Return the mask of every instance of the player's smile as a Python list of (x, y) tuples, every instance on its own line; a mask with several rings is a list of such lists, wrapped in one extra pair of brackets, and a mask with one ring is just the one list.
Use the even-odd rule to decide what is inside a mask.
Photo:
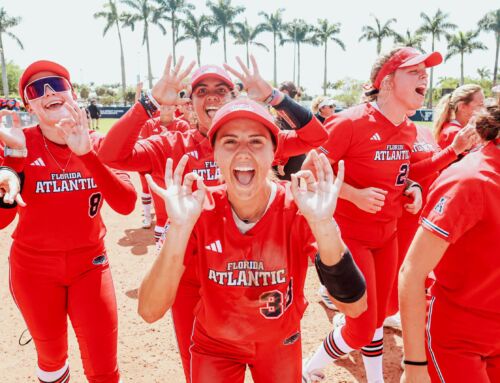
[(249, 166), (238, 166), (233, 168), (233, 172), (234, 177), (238, 182), (244, 186), (248, 186), (252, 181), (255, 175), (255, 170), (253, 167)]

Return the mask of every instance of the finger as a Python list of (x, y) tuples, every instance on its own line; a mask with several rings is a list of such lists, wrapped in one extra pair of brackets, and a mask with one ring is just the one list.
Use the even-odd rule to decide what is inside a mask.
[(197, 180), (196, 181), (197, 185), (197, 189), (198, 189), (195, 193), (196, 199), (200, 202), (198, 203), (202, 204), (205, 198), (206, 194), (206, 186), (203, 181), (203, 179), (201, 176), (197, 176)]
[(336, 174), (335, 185), (336, 186), (340, 188), (343, 183), (344, 179), (345, 171), (345, 164), (343, 160), (340, 160), (338, 163), (337, 176)]
[(386, 190), (374, 187), (373, 187), (370, 189), (378, 193), (385, 195), (388, 193)]
[(185, 79), (191, 72), (194, 67), (196, 63), (195, 61), (191, 61), (191, 62), (187, 67), (187, 68), (182, 71), (179, 75), (178, 78), (181, 80)]
[(310, 170), (301, 170), (294, 174), (299, 180), (303, 179), (306, 184), (307, 190), (312, 191), (316, 191), (317, 187), (316, 180), (313, 174)]
[(182, 179), (186, 165), (189, 159), (188, 155), (183, 155), (181, 159), (177, 165), (173, 176), (173, 181), (175, 185), (179, 185), (179, 187), (182, 183)]
[(383, 207), (385, 203), (382, 201), (377, 200), (373, 200), (372, 202), (371, 200), (372, 206), (383, 208), (381, 207)]
[(18, 193), (15, 198), (15, 200), (19, 206), (24, 207), (26, 207), (26, 204), (23, 199), (20, 193)]
[(172, 158), (168, 158), (166, 162), (165, 171), (165, 184), (167, 188), (173, 186), (173, 162)]
[(313, 162), (316, 170), (316, 174), (318, 183), (326, 182), (325, 181), (325, 174), (320, 161), (319, 158), (318, 154), (315, 152), (312, 156)]
[(166, 190), (162, 188), (155, 182), (150, 174), (146, 174), (145, 177), (147, 181), (149, 187), (151, 191), (152, 191), (156, 194), (162, 197), (165, 191)]
[(178, 76), (179, 73), (182, 66), (182, 64), (184, 60), (184, 56), (180, 56), (178, 61), (173, 70), (173, 74), (176, 76)]
[(377, 193), (374, 193), (372, 196), (373, 199), (379, 201), (383, 201), (381, 202), (385, 201), (385, 195)]
[(324, 153), (320, 153), (318, 157), (319, 157), (319, 161), (322, 167), (325, 177), (325, 179), (328, 184), (332, 184), (334, 181), (334, 175), (332, 167), (329, 161)]
[(296, 174), (291, 174), (291, 183), (290, 188), (294, 199), (296, 202), (299, 192), (299, 176), (298, 178)]
[(227, 64), (223, 64), (224, 68), (229, 72), (235, 76), (243, 82), (244, 82), (245, 78), (244, 75), (237, 71)]
[(182, 105), (189, 104), (191, 101), (191, 99), (187, 98), (177, 98), (176, 103), (175, 101), (176, 105)]
[(254, 56), (252, 55), (250, 55), (250, 59), (252, 66), (252, 67), (254, 74), (259, 75), (260, 75), (259, 69)]
[(88, 121), (87, 114), (84, 108), (82, 108), (81, 111), (82, 115), (81, 119), (82, 123), (82, 130), (87, 130), (89, 125), (88, 126)]
[(241, 59), (239, 56), (236, 56), (236, 59), (241, 68), (247, 77), (251, 77), (251, 73), (250, 73), (249, 69)]
[(76, 109), (67, 102), (66, 101), (63, 105), (70, 113), (73, 119), (78, 123), (80, 122), (80, 120), (78, 112), (77, 113), (78, 108)]
[(172, 55), (169, 55), (167, 59), (167, 61), (164, 70), (164, 76), (165, 76), (169, 77), (170, 75), (171, 66), (172, 60)]
[(192, 187), (194, 182), (198, 180), (198, 178), (202, 178), (200, 176), (193, 172), (189, 172), (184, 178), (183, 185), (184, 192), (192, 192)]

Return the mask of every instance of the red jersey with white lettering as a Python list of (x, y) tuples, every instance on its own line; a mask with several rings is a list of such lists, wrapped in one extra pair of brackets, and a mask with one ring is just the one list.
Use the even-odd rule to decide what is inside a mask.
[[(90, 247), (103, 247), (103, 239), (106, 230), (99, 211), (105, 198), (113, 209), (123, 214), (129, 214), (135, 206), (136, 195), (128, 175), (122, 172), (115, 172), (105, 167), (97, 157), (94, 150), (82, 156), (77, 156), (65, 145), (59, 145), (43, 137), (41, 129), (37, 126), (24, 129), (28, 154), (24, 159), (6, 157), (5, 164), (12, 163), (16, 171), (24, 170), (25, 180), (22, 195), (27, 207), (18, 207), (19, 220), (13, 235), (15, 241), (26, 246), (47, 251), (62, 251)], [(92, 147), (97, 150), (103, 138), (94, 132), (90, 132)], [(12, 214), (8, 223), (2, 220), (2, 225), (7, 224), (14, 218), (16, 209), (8, 210), (2, 209), (2, 214)]]
[(211, 337), (229, 340), (259, 342), (289, 336), (291, 331), (296, 331), (307, 304), (303, 291), (309, 258), (313, 258), (317, 252), (316, 242), (305, 219), (300, 213), (292, 197), (288, 183), (277, 184), (277, 193), (265, 214), (255, 226), (245, 234), (240, 233), (235, 223), (224, 185), (220, 186), (213, 194), (213, 209), (203, 211), (194, 228), (185, 253), (185, 266), (194, 263), (197, 268), (201, 286), (200, 290), (201, 298), (195, 311), (196, 319)]
[(439, 298), (485, 315), (495, 315), (500, 321), (500, 254), (498, 244), (500, 233), (500, 149), (492, 141), (479, 150), (472, 152), (459, 162), (444, 170), (431, 187), (427, 203), (422, 212), (421, 226), (450, 243), (440, 262), (435, 269), (436, 281), (432, 289), (432, 294)]
[(329, 133), (329, 138), (320, 148), (329, 158), (333, 163), (344, 159), (345, 167), (345, 182), (356, 188), (376, 187), (388, 191), (382, 211), (372, 214), (363, 211), (352, 203), (344, 199), (339, 199), (336, 210), (335, 215), (368, 225), (373, 222), (386, 223), (394, 221), (401, 213), (401, 200), (409, 170), (411, 151), (416, 138), (416, 129), (414, 123), (407, 119), (398, 126), (394, 125), (380, 112), (372, 105), (368, 103), (353, 107), (334, 115), (326, 128)]
[(462, 129), (462, 125), (456, 120), (452, 120), (444, 123), (438, 137), (438, 145), (443, 149), (449, 146), (453, 142), (454, 138), (458, 132)]
[(146, 121), (143, 126), (140, 133), (140, 138), (143, 139), (147, 138), (153, 135), (161, 134), (166, 131), (177, 131), (184, 132), (190, 129), (190, 125), (186, 121), (179, 118), (176, 118), (169, 123), (165, 126), (160, 122), (160, 117), (155, 117), (157, 118), (152, 118)]

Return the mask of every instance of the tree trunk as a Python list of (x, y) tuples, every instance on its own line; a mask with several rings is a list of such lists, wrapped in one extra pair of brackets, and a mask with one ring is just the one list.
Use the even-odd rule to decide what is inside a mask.
[(295, 41), (294, 40), (293, 46), (294, 44), (293, 55), (293, 82), (296, 83), (296, 63), (297, 59), (296, 46), (297, 45)]
[(197, 39), (196, 42), (197, 56), (198, 66), (201, 66), (201, 39)]
[[(433, 77), (434, 67), (431, 67), (430, 70), (430, 84), (429, 91), (428, 108), (431, 109), (432, 109), (433, 105)], [(432, 36), (432, 47), (431, 52), (434, 52), (435, 42), (435, 38), (433, 33)]]
[(297, 85), (300, 89), (300, 68), (300, 42), (298, 42), (297, 45), (297, 50), (298, 54), (297, 59)]
[(148, 26), (149, 25), (145, 24), (145, 29), (146, 43), (147, 51), (148, 71), (148, 79), (149, 89), (152, 89), (153, 85), (152, 81), (153, 79), (151, 65), (150, 50), (149, 41), (148, 30)]
[(3, 92), (5, 97), (8, 98), (9, 92), (8, 82), (6, 65), (4, 53), (2, 37), (1, 32), (0, 35), (0, 58), (1, 62), (2, 74)]
[(124, 53), (121, 35), (118, 20), (116, 20), (116, 23), (119, 40), (121, 58), (120, 56), (121, 68), (122, 92), (123, 94), (123, 104), (125, 107), (126, 103), (126, 94), (125, 96), (126, 90), (126, 79), (125, 64)]
[(175, 13), (173, 12), (171, 12), (171, 22), (172, 38), (172, 42), (173, 62), (174, 67), (176, 64), (176, 36), (175, 29), (176, 31), (175, 18)]
[(381, 51), (382, 40), (381, 39), (377, 39), (377, 55), (380, 55)]
[(226, 45), (226, 29), (227, 28), (223, 27), (223, 38), (224, 54), (224, 62), (227, 63)]
[(324, 72), (323, 91), (323, 95), (326, 96), (327, 92), (327, 40), (325, 40), (324, 62)]
[(273, 39), (274, 55), (274, 63), (273, 78), (274, 86), (277, 87), (277, 55), (276, 38), (276, 34), (274, 31), (273, 35)]
[(496, 40), (496, 49), (495, 62), (493, 74), (493, 86), (495, 86), (496, 85), (498, 69), (499, 52), (500, 48), (500, 33), (497, 33)]
[(461, 52), (461, 63), (460, 67), (461, 73), (460, 82), (460, 86), (464, 85), (464, 52)]

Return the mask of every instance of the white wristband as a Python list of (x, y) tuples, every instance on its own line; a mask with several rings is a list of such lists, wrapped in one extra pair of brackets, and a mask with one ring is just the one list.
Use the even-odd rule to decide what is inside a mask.
[(147, 96), (153, 105), (158, 109), (160, 109), (160, 105), (154, 97), (153, 98), (152, 91), (150, 90), (151, 89), (147, 90)]

